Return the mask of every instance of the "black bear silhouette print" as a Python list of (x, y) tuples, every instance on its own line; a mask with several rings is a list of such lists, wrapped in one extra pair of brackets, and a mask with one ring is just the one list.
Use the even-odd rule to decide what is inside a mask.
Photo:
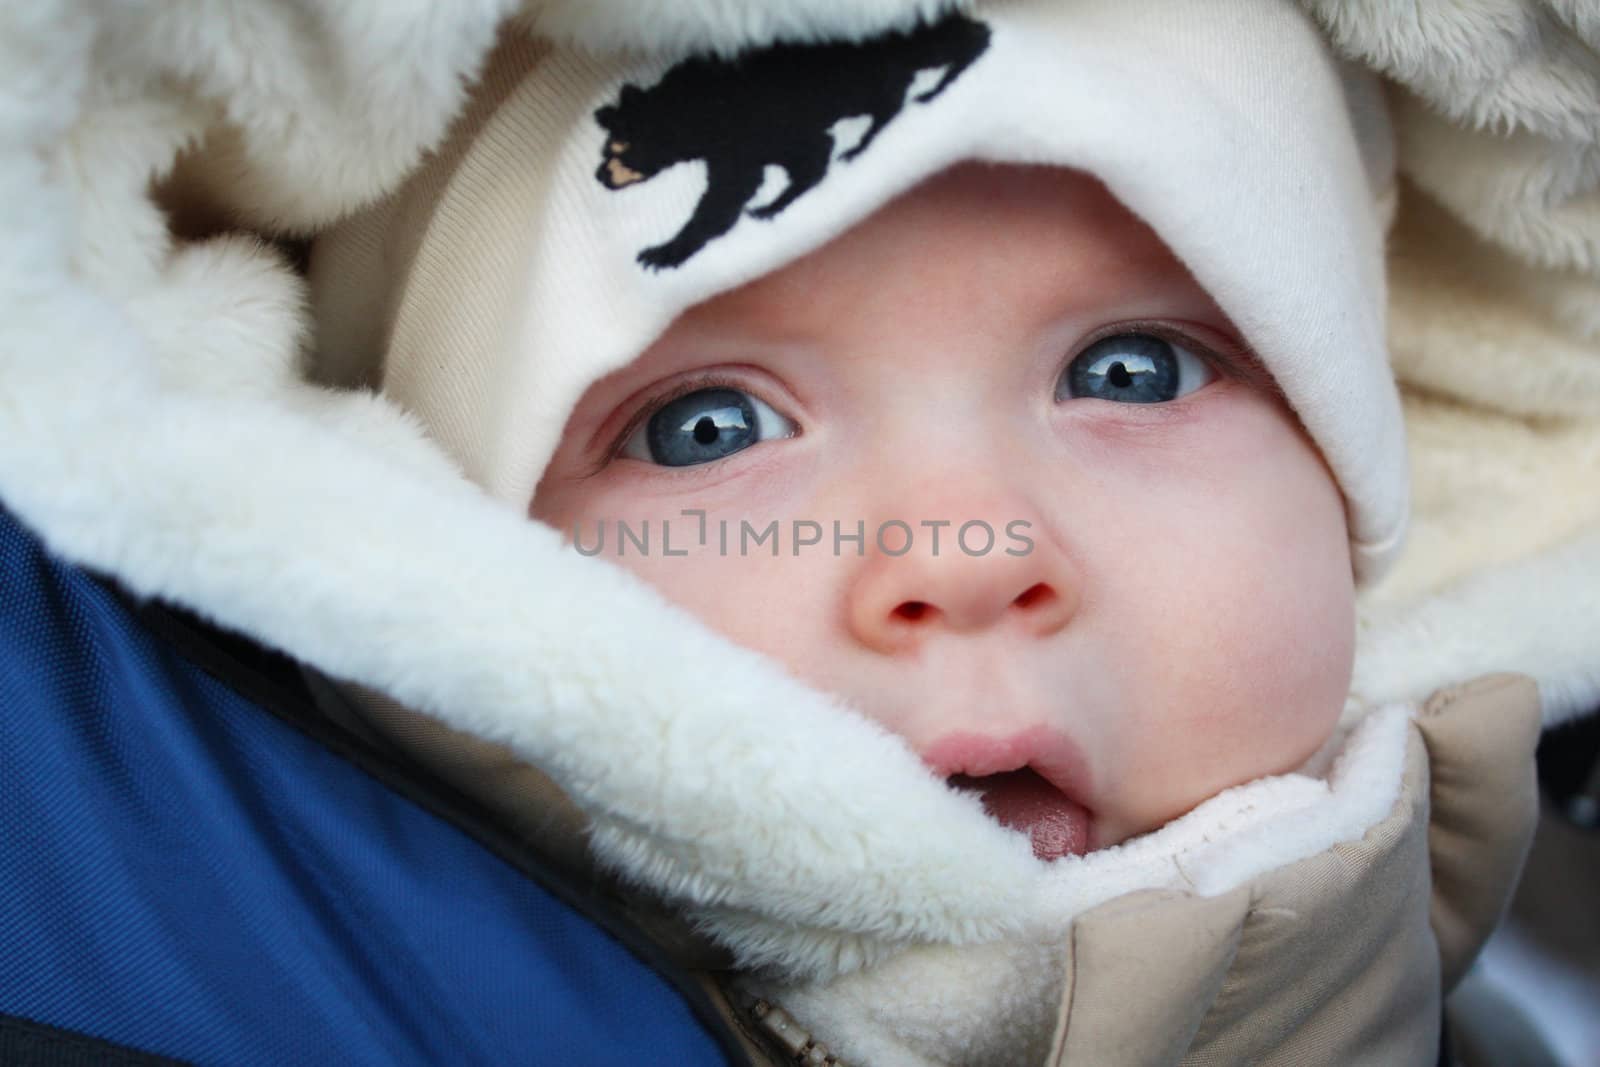
[(961, 15), (908, 31), (892, 32), (858, 44), (781, 44), (747, 52), (732, 59), (694, 58), (675, 65), (649, 90), (625, 83), (615, 103), (598, 108), (594, 117), (607, 135), (597, 179), (613, 191), (647, 180), (677, 163), (704, 160), (707, 186), (691, 217), (668, 242), (642, 251), (636, 258), (646, 267), (657, 270), (681, 265), (714, 239), (733, 229), (762, 185), (767, 165), (776, 165), (784, 170), (788, 184), (772, 202), (748, 212), (752, 217), (770, 220), (825, 179), (836, 147), (830, 130), (838, 120), (866, 116), (871, 120), (859, 142), (838, 157), (844, 163), (862, 154), (904, 107), (908, 91), (920, 73), (943, 70), (936, 83), (913, 98), (923, 104), (938, 97), (987, 49), (991, 33), (986, 25)]

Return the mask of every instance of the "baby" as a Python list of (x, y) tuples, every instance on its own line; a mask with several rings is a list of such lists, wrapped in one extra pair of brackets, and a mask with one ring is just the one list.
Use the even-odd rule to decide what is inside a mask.
[[(565, 537), (559, 583), (603, 606), (624, 569), (711, 628), (896, 736), (934, 774), (979, 797), (999, 829), (909, 761), (857, 775), (858, 797), (819, 771), (886, 738), (795, 701), (795, 689), (750, 687), (736, 724), (702, 715), (679, 677), (659, 700), (650, 674), (672, 671), (644, 647), (635, 677), (589, 668), (594, 622), (554, 638), (574, 675), (549, 691), (594, 727), (540, 742), (587, 747), (583, 789), (632, 788), (612, 864), (684, 910), (747, 970), (766, 965), (744, 1018), (784, 1035), (774, 999), (859, 1062), (1033, 1062), (1070, 1045), (1085, 1062), (1165, 1062), (1202, 1045), (1225, 1063), (1293, 1049), (1341, 1062), (1410, 1062), (1437, 1043), (1441, 952), (1427, 924), (1426, 764), (1401, 712), (1368, 716), (1329, 784), (1291, 773), (1328, 754), (1351, 693), (1356, 588), (1381, 573), (1401, 545), (1408, 504), (1400, 414), (1384, 346), (1383, 232), (1393, 199), (1392, 155), (1378, 90), (1334, 61), (1308, 18), (1278, 1), (1015, 0), (853, 42), (782, 43), (733, 57), (600, 58), (508, 35), (454, 135), (399, 194), (319, 240), (311, 264), (324, 376), (382, 386), (489, 494)], [(1158, 1023), (1119, 1010), (1134, 987), (1176, 1014)], [(685, 817), (658, 854), (641, 845), (661, 811)], [(675, 641), (686, 620), (666, 611), (636, 641)], [(709, 677), (737, 649), (695, 644)], [(491, 776), (445, 759), (470, 790)], [(629, 760), (672, 772), (633, 781)]]
[[(1080, 171), (970, 163), (941, 172), (810, 255), (689, 310), (638, 359), (590, 387), (572, 413), (533, 500), (533, 514), (634, 571), (734, 641), (766, 653), (900, 735), (938, 772), (979, 791), (999, 821), (1028, 833), (1041, 859), (1108, 846), (1161, 825), (1226, 787), (1297, 767), (1327, 738), (1343, 706), (1351, 673), (1354, 587), (1344, 509), (1335, 479), (1240, 333), (1154, 232)], [(726, 534), (776, 521), (778, 533), (756, 548)], [(681, 538), (641, 553), (621, 526)], [(800, 518), (820, 528), (781, 544)]]

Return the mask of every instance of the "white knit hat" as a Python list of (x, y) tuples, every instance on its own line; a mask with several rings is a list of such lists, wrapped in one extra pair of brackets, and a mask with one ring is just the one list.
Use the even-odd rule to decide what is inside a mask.
[(1398, 551), (1408, 511), (1402, 421), (1384, 345), (1383, 235), (1392, 201), (1393, 160), (1377, 86), (1335, 60), (1307, 16), (1283, 0), (1009, 0), (860, 43), (778, 44), (733, 58), (594, 56), (508, 35), (451, 140), (397, 195), (320, 237), (312, 253), (312, 280), (322, 373), (335, 382), (381, 384), (492, 494), (525, 507), (576, 402), (592, 381), (633, 361), (683, 310), (812, 251), (920, 180), (962, 160), (1070, 166), (1093, 174), (1164, 239), (1255, 349), (1324, 455), (1346, 495), (1357, 576), (1370, 581)]

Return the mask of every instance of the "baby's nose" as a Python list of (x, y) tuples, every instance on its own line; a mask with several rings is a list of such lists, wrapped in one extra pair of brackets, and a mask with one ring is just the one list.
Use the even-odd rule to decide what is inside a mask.
[[(958, 543), (946, 529), (936, 552), (925, 528), (911, 538), (890, 536), (887, 553), (882, 546), (864, 561), (849, 590), (848, 621), (858, 641), (880, 652), (891, 653), (913, 648), (936, 634), (1003, 630), (1019, 637), (1044, 637), (1063, 629), (1076, 611), (1079, 589), (1070, 561), (1044, 539), (1022, 533), (1008, 541), (1003, 534), (992, 542), (982, 533)], [(909, 547), (899, 555), (890, 553), (909, 542)]]

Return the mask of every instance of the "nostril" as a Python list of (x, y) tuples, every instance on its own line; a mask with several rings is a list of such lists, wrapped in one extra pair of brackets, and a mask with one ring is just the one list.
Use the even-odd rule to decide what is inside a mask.
[(1037, 583), (1024, 591), (1015, 598), (1014, 603), (1017, 607), (1026, 610), (1047, 604), (1056, 597), (1055, 592), (1046, 583)]
[(905, 601), (895, 608), (893, 613), (896, 617), (905, 621), (914, 622), (921, 620), (928, 613), (930, 606), (926, 602), (918, 601)]

